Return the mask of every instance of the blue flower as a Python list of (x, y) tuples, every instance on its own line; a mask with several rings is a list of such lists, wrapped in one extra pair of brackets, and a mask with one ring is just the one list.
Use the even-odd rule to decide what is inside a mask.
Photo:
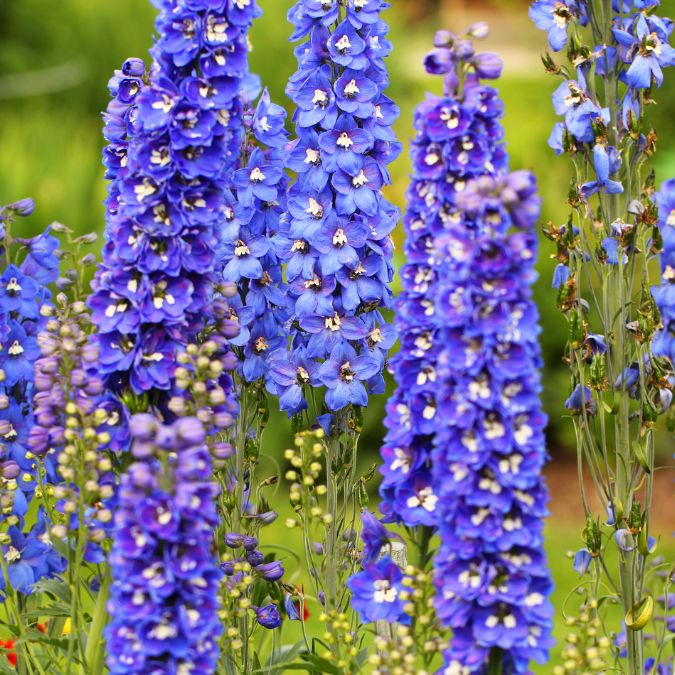
[(578, 81), (568, 80), (560, 85), (553, 95), (554, 108), (557, 114), (565, 116), (565, 127), (579, 142), (593, 142), (595, 138), (593, 124), (599, 121), (605, 124), (609, 124), (609, 110), (605, 108), (600, 108), (589, 96), (582, 85)]
[(626, 82), (629, 86), (640, 89), (647, 89), (651, 87), (653, 80), (659, 88), (664, 78), (662, 68), (675, 65), (675, 50), (667, 43), (668, 35), (658, 30), (651, 30), (655, 27), (649, 24), (647, 17), (643, 13), (638, 13), (628, 30), (617, 28), (613, 29), (614, 36), (620, 46), (624, 48), (624, 60), (631, 65), (625, 75)]
[(285, 350), (281, 350), (272, 354), (270, 358), (270, 377), (276, 386), (280, 409), (294, 415), (308, 407), (305, 397), (305, 387), (318, 386), (318, 364), (307, 355), (305, 348), (299, 347), (289, 356)]
[(597, 414), (597, 403), (591, 391), (588, 387), (584, 387), (577, 385), (570, 396), (565, 403), (565, 408), (578, 415), (584, 412), (589, 415), (593, 416)]
[[(52, 577), (64, 571), (66, 566), (66, 560), (49, 544), (44, 513), (40, 510), (37, 523), (27, 536), (17, 527), (10, 527), (7, 532), (10, 541), (2, 545), (0, 552), (3, 556), (7, 564), (7, 574), (9, 582), (14, 591), (24, 594), (31, 594), (34, 584), (42, 579)], [(0, 591), (6, 591), (6, 583), (4, 575), (0, 575)]]
[(580, 576), (586, 573), (589, 567), (592, 560), (592, 556), (588, 550), (584, 548), (576, 552), (574, 556), (573, 564), (574, 568)]
[(8, 265), (0, 278), (0, 309), (7, 313), (16, 312), (23, 318), (34, 319), (38, 316), (39, 283), (13, 265)]
[(361, 514), (362, 526), (361, 536), (364, 546), (363, 552), (364, 564), (375, 563), (379, 557), (383, 547), (392, 541), (392, 539), (400, 537), (386, 529), (382, 523), (368, 510), (364, 509)]
[(21, 381), (30, 382), (33, 376), (33, 364), (40, 354), (40, 351), (36, 337), (28, 334), (22, 324), (12, 321), (9, 325), (9, 333), (0, 340), (0, 368), (5, 372), (5, 384), (10, 387)]
[(350, 404), (362, 406), (366, 406), (368, 399), (366, 390), (363, 382), (369, 380), (380, 370), (381, 364), (377, 359), (369, 356), (359, 356), (351, 345), (344, 343), (339, 343), (332, 350), (329, 357), (319, 368), (319, 377), (322, 383), (327, 387), (326, 402), (330, 410), (339, 410)]
[(560, 288), (566, 284), (569, 278), (570, 274), (569, 267), (566, 265), (561, 263), (556, 266), (554, 273), (552, 284), (552, 288)]
[[(214, 287), (221, 269), (219, 256), (230, 229), (215, 224), (225, 223), (234, 207), (228, 187), (236, 168), (244, 132), (243, 106), (239, 91), (248, 93), (247, 34), (252, 20), (260, 14), (256, 2), (186, 2), (177, 7), (167, 0), (158, 0), (157, 40), (152, 50), (153, 67), (147, 72), (139, 59), (129, 59), (110, 81), (111, 102), (105, 116), (108, 147), (103, 151), (109, 188), (103, 264), (96, 275), (90, 304), (100, 335), (102, 373), (118, 388), (129, 387), (139, 394), (152, 389), (168, 390), (175, 368), (175, 351), (198, 335), (209, 319)], [(249, 180), (237, 208), (245, 211), (255, 193), (274, 201), (278, 193), (270, 178), (282, 171), (275, 165), (264, 179)], [(266, 97), (262, 103), (256, 129), (281, 143), (284, 129), (266, 124), (275, 111)], [(263, 278), (260, 260), (243, 257), (233, 271), (233, 277)], [(124, 289), (119, 284), (131, 271), (135, 276)], [(261, 234), (250, 231), (252, 239)]]
[[(348, 3), (346, 16), (338, 17), (338, 3), (298, 0), (288, 15), (297, 28), (292, 39), (308, 38), (297, 51), (298, 69), (288, 82), (287, 93), (294, 103), (297, 139), (292, 142), (288, 166), (298, 174), (288, 191), (288, 223), (282, 221), (273, 248), (287, 264), (287, 299), (292, 341), (290, 351), (303, 347), (308, 357), (319, 363), (328, 359), (315, 386), (328, 383), (327, 400), (331, 409), (357, 403), (364, 406), (368, 395), (383, 390), (381, 374), (389, 341), (381, 339), (377, 353), (366, 337), (384, 323), (379, 310), (390, 306), (391, 292), (389, 285), (393, 276), (391, 235), (398, 213), (383, 197), (382, 187), (391, 182), (387, 167), (401, 151), (391, 128), (399, 110), (384, 94), (388, 81), (384, 60), (392, 48), (386, 37), (388, 28), (379, 15), (389, 4), (373, 0), (367, 3)], [(346, 383), (335, 374), (331, 354), (339, 347), (350, 347), (354, 358), (375, 358), (379, 364)], [(290, 413), (302, 405), (296, 388), (285, 390), (294, 399), (283, 403)]]
[(403, 574), (399, 567), (386, 555), (375, 563), (368, 563), (363, 570), (351, 576), (347, 583), (352, 593), (352, 606), (361, 616), (362, 621), (368, 622), (385, 621), (390, 622), (409, 623), (409, 618), (404, 613), (404, 603), (401, 597)]
[(659, 308), (663, 324), (663, 328), (655, 337), (653, 344), (654, 353), (666, 357), (675, 363), (675, 215), (675, 178), (663, 183), (660, 191), (655, 195), (659, 210), (659, 220), (658, 224), (663, 241), (663, 249), (661, 255), (661, 285), (652, 288), (652, 293)]
[(624, 190), (623, 185), (619, 182), (611, 179), (611, 176), (617, 173), (621, 167), (621, 160), (617, 150), (612, 147), (608, 150), (603, 144), (596, 144), (593, 149), (595, 172), (596, 170), (597, 180), (584, 183), (580, 188), (580, 194), (582, 198), (587, 200), (590, 196), (602, 190), (608, 194), (621, 194)]
[(580, 19), (583, 26), (587, 21), (584, 4), (575, 0), (568, 0), (564, 3), (557, 0), (537, 0), (530, 6), (529, 13), (530, 17), (539, 29), (547, 31), (549, 43), (554, 51), (560, 51), (566, 46), (568, 39), (568, 29), (573, 20)]

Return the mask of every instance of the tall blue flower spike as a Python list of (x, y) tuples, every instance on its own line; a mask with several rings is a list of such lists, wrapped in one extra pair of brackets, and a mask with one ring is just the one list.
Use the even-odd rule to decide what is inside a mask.
[(89, 303), (99, 332), (101, 371), (113, 388), (129, 388), (137, 394), (170, 389), (177, 351), (204, 327), (212, 300), (218, 265), (216, 252), (223, 237), (230, 205), (226, 190), (238, 162), (243, 138), (242, 98), (249, 100), (255, 95), (256, 81), (247, 74), (247, 33), (259, 10), (255, 2), (240, 3), (187, 0), (155, 0), (160, 12), (156, 22), (158, 37), (152, 50), (153, 65), (148, 73), (140, 59), (128, 59), (109, 83), (113, 98), (105, 116), (105, 135), (109, 144), (104, 151), (104, 162), (110, 179), (104, 261), (97, 273)]
[(215, 673), (218, 656), (218, 639), (223, 627), (218, 615), (218, 591), (222, 576), (213, 545), (213, 532), (218, 523), (216, 500), (219, 488), (212, 478), (211, 456), (205, 443), (206, 431), (196, 418), (182, 418), (170, 426), (162, 426), (150, 415), (138, 415), (132, 418), (130, 427), (134, 440), (131, 452), (136, 460), (122, 479), (114, 524), (113, 545), (109, 560), (113, 581), (108, 605), (111, 621), (105, 630), (108, 647), (107, 663), (111, 673), (129, 675), (156, 672)]
[[(50, 526), (42, 506), (37, 509), (37, 517), (25, 518), (31, 503), (45, 485), (57, 481), (56, 456), (36, 457), (30, 439), (37, 420), (33, 399), (39, 388), (35, 371), (41, 348), (39, 337), (48, 322), (46, 308), (52, 309), (51, 293), (47, 287), (58, 278), (59, 260), (56, 253), (60, 243), (48, 230), (30, 239), (13, 237), (13, 223), (18, 218), (30, 215), (34, 209), (33, 200), (25, 199), (18, 202), (0, 207), (0, 256), (4, 260), (0, 278), (0, 515), (0, 528), (4, 537), (0, 552), (6, 561), (9, 583), (18, 593), (29, 594), (37, 581), (64, 571), (65, 561), (49, 542), (48, 530)], [(0, 573), (0, 602), (4, 601), (6, 579)]]
[(495, 54), (476, 54), (470, 38), (486, 34), (479, 24), (462, 37), (440, 31), (424, 64), (430, 73), (445, 76), (444, 96), (430, 96), (415, 111), (417, 135), (412, 147), (413, 181), (409, 191), (402, 293), (397, 304), (397, 322), (402, 348), (393, 361), (397, 389), (387, 409), (381, 509), (387, 521), (435, 529), (441, 543), (435, 562), (436, 608), (440, 621), (454, 632), (445, 656), (447, 673), (486, 673), (497, 661), (506, 672), (525, 673), (531, 660), (546, 661), (551, 643), (551, 581), (543, 551), (543, 526), (547, 497), (540, 473), (547, 456), (544, 443), (545, 416), (540, 406), (540, 364), (538, 315), (531, 297), (536, 251), (535, 222), (540, 211), (534, 178), (526, 172), (509, 174), (500, 121), (503, 106), (495, 90), (480, 81), (500, 76), (500, 60)]
[(290, 11), (289, 19), (295, 27), (293, 39), (308, 39), (296, 49), (299, 68), (290, 80), (286, 91), (296, 107), (294, 117), (297, 133), (289, 158), (289, 168), (297, 173), (297, 179), (288, 192), (288, 216), (274, 242), (278, 257), (287, 263), (289, 311), (292, 337), (291, 356), (282, 350), (273, 361), (271, 376), (280, 394), (282, 407), (292, 415), (306, 408), (305, 388), (324, 385), (328, 392), (326, 402), (331, 411), (366, 404), (368, 394), (384, 392), (383, 368), (388, 350), (394, 344), (394, 330), (385, 324), (380, 310), (391, 307), (392, 249), (391, 233), (399, 218), (398, 211), (383, 197), (382, 188), (391, 181), (386, 167), (399, 155), (401, 147), (390, 128), (399, 113), (394, 103), (384, 94), (389, 82), (384, 60), (392, 48), (386, 37), (389, 28), (379, 15), (390, 5), (380, 1), (366, 3), (341, 0), (327, 3), (299, 0)]
[[(413, 174), (407, 197), (408, 208), (404, 220), (406, 237), (404, 247), (406, 262), (401, 271), (402, 290), (396, 302), (396, 326), (402, 349), (391, 360), (397, 388), (388, 403), (385, 424), (388, 430), (382, 450), (383, 461), (380, 509), (387, 520), (411, 526), (437, 527), (437, 497), (433, 492), (430, 454), (438, 422), (438, 359), (442, 344), (435, 300), (439, 274), (435, 254), (435, 239), (453, 225), (462, 225), (469, 230), (478, 226), (458, 208), (457, 200), (470, 180), (481, 176), (500, 175), (506, 171), (507, 157), (502, 141), (503, 131), (500, 122), (504, 107), (494, 88), (480, 84), (474, 65), (476, 56), (470, 40), (442, 32), (435, 37), (437, 46), (427, 57), (425, 63), (428, 72), (445, 76), (444, 96), (429, 96), (415, 111), (416, 137), (412, 145)], [(457, 90), (459, 73), (467, 72), (467, 81), (461, 97)]]

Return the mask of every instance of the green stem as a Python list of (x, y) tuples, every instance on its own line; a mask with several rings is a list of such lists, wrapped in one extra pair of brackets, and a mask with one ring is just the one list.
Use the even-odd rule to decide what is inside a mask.
[(85, 654), (85, 660), (87, 671), (83, 671), (83, 675), (98, 675), (103, 672), (104, 662), (104, 647), (103, 630), (107, 622), (108, 616), (106, 607), (109, 596), (111, 580), (109, 571), (107, 571), (99, 591), (93, 617), (89, 629)]

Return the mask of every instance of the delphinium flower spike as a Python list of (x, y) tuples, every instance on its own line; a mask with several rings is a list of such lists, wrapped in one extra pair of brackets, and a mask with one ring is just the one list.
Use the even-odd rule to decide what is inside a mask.
[(203, 425), (195, 418), (182, 418), (170, 426), (163, 426), (151, 415), (135, 415), (129, 425), (134, 440), (131, 452), (135, 460), (122, 479), (114, 526), (114, 541), (110, 559), (113, 581), (109, 606), (111, 621), (106, 630), (108, 649), (107, 663), (111, 673), (128, 675), (152, 672), (199, 673), (215, 673), (218, 656), (217, 641), (222, 629), (218, 614), (218, 589), (222, 575), (213, 548), (213, 531), (218, 522), (215, 500), (219, 488), (213, 481), (210, 454), (205, 444), (206, 436)]
[(474, 230), (455, 225), (435, 241), (440, 258), (436, 306), (442, 349), (438, 357), (439, 417), (432, 455), (441, 546), (435, 559), (438, 616), (454, 633), (445, 657), (451, 673), (486, 673), (499, 664), (503, 672), (526, 673), (532, 660), (545, 664), (553, 641), (551, 637), (553, 608), (548, 598), (553, 586), (543, 550), (543, 529), (548, 496), (540, 474), (547, 457), (544, 432), (546, 418), (542, 411), (538, 314), (532, 298), (536, 252), (535, 223), (540, 212), (534, 177), (523, 171), (500, 177), (484, 177), (470, 181), (456, 204), (475, 224)]
[(101, 371), (112, 387), (128, 388), (137, 395), (170, 389), (177, 351), (203, 329), (216, 282), (217, 247), (227, 213), (226, 187), (238, 161), (243, 129), (240, 93), (254, 85), (247, 75), (247, 32), (259, 11), (255, 3), (219, 3), (184, 0), (155, 2), (161, 11), (156, 22), (158, 37), (152, 50), (153, 66), (148, 74), (140, 59), (128, 59), (109, 84), (113, 98), (107, 112), (105, 134), (110, 144), (104, 154), (110, 180), (104, 258), (89, 302), (100, 333)]
[[(669, 248), (672, 241), (668, 227), (669, 181), (653, 204), (655, 177), (643, 169), (656, 151), (656, 132), (648, 126), (648, 109), (664, 81), (666, 68), (675, 65), (675, 51), (669, 43), (673, 30), (673, 20), (658, 15), (659, 0), (614, 0), (603, 4), (573, 1), (555, 3), (539, 0), (532, 5), (531, 16), (539, 27), (547, 30), (551, 47), (557, 52), (567, 42), (569, 62), (558, 63), (549, 55), (544, 60), (548, 72), (562, 80), (553, 93), (554, 112), (563, 119), (555, 126), (549, 142), (557, 154), (568, 154), (575, 166), (575, 180), (565, 197), (572, 210), (564, 226), (549, 225), (545, 234), (556, 244), (557, 265), (552, 285), (558, 290), (558, 305), (569, 325), (565, 357), (571, 372), (570, 395), (564, 406), (574, 418), (580, 470), (592, 478), (604, 514), (595, 514), (584, 495), (584, 547), (573, 557), (576, 570), (591, 577), (589, 589), (610, 586), (623, 609), (625, 646), (617, 655), (627, 658), (621, 665), (629, 674), (642, 673), (649, 662), (645, 628), (636, 617), (644, 617), (652, 599), (646, 577), (654, 551), (651, 519), (657, 421), (670, 407), (674, 379), (669, 347)], [(651, 265), (663, 246), (664, 284), (650, 292)], [(602, 618), (601, 598), (591, 590), (584, 604), (592, 610), (591, 622)], [(600, 621), (607, 638), (623, 632), (613, 621)], [(612, 548), (618, 553), (616, 560), (604, 557)]]
[(371, 6), (339, 0), (321, 5), (310, 0), (299, 0), (288, 13), (295, 28), (293, 39), (307, 39), (296, 50), (299, 68), (290, 80), (286, 91), (296, 107), (293, 119), (297, 134), (287, 166), (298, 174), (288, 193), (288, 217), (275, 241), (275, 250), (287, 264), (289, 309), (291, 313), (292, 341), (290, 357), (281, 351), (271, 371), (283, 408), (293, 415), (305, 409), (307, 388), (325, 386), (327, 407), (335, 412), (351, 405), (366, 406), (368, 392), (383, 392), (382, 371), (386, 355), (394, 340), (393, 330), (385, 325), (380, 310), (391, 306), (392, 248), (390, 234), (398, 220), (398, 211), (382, 195), (382, 187), (390, 182), (387, 166), (401, 151), (391, 128), (399, 109), (384, 93), (389, 83), (384, 60), (391, 50), (387, 26), (380, 16), (389, 4), (379, 1)]
[(245, 129), (237, 171), (232, 175), (227, 212), (228, 220), (222, 240), (220, 264), (224, 281), (237, 284), (237, 294), (229, 300), (230, 310), (240, 329), (239, 334), (231, 340), (240, 361), (238, 372), (243, 386), (256, 384), (249, 388), (252, 396), (256, 396), (255, 388), (262, 390), (266, 383), (273, 386), (268, 377), (270, 355), (287, 342), (285, 285), (282, 280), (281, 264), (274, 248), (273, 239), (280, 229), (280, 221), (286, 210), (286, 193), (287, 187), (285, 147), (289, 139), (285, 129), (286, 111), (271, 101), (269, 93), (265, 88), (255, 108), (249, 101), (243, 101), (243, 117)]
[[(288, 165), (297, 175), (288, 192), (288, 217), (275, 240), (275, 251), (287, 265), (290, 346), (271, 356), (270, 378), (275, 383), (282, 408), (291, 416), (305, 412), (308, 425), (318, 421), (325, 436), (315, 442), (318, 454), (307, 466), (309, 480), (314, 480), (323, 459), (326, 470), (325, 492), (320, 494), (309, 484), (305, 508), (315, 509), (322, 554), (315, 557), (322, 570), (317, 581), (327, 627), (336, 621), (341, 628), (330, 642), (330, 656), (341, 669), (351, 667), (354, 648), (345, 644), (343, 627), (348, 627), (348, 595), (342, 591), (350, 570), (340, 562), (347, 548), (340, 535), (354, 529), (360, 480), (355, 472), (357, 443), (361, 426), (360, 409), (368, 404), (369, 395), (384, 392), (383, 368), (395, 338), (393, 327), (386, 325), (381, 310), (391, 307), (392, 249), (391, 233), (399, 218), (398, 210), (386, 200), (381, 189), (391, 182), (387, 166), (399, 155), (401, 147), (391, 129), (399, 109), (385, 94), (389, 81), (384, 60), (393, 47), (386, 37), (389, 29), (381, 15), (390, 5), (379, 0), (373, 2), (297, 0), (288, 15), (295, 29), (291, 39), (304, 41), (295, 49), (299, 68), (289, 81), (286, 91), (296, 107), (293, 116), (297, 137), (292, 144)], [(303, 533), (308, 548), (314, 546), (307, 528)], [(306, 525), (313, 515), (303, 512), (297, 514)], [(295, 479), (289, 477), (292, 497), (296, 496)], [(303, 462), (296, 455), (290, 461)], [(358, 643), (358, 636), (346, 635)], [(318, 388), (326, 388), (321, 398)]]
[[(383, 461), (380, 509), (388, 521), (400, 522), (411, 527), (437, 527), (436, 507), (438, 498), (433, 492), (431, 454), (434, 435), (438, 424), (438, 355), (442, 346), (439, 337), (440, 327), (435, 302), (438, 279), (435, 238), (452, 226), (476, 227), (470, 218), (457, 207), (457, 199), (470, 179), (485, 175), (500, 175), (506, 170), (507, 158), (502, 142), (503, 132), (500, 121), (504, 107), (494, 88), (480, 84), (477, 64), (482, 56), (475, 53), (470, 37), (485, 33), (482, 25), (477, 25), (460, 37), (444, 31), (437, 34), (434, 49), (424, 61), (427, 71), (444, 77), (443, 96), (429, 96), (415, 111), (416, 137), (412, 146), (413, 174), (407, 197), (408, 207), (404, 220), (406, 236), (404, 247), (406, 262), (401, 271), (402, 290), (396, 302), (396, 325), (402, 349), (392, 359), (396, 389), (388, 403), (385, 424), (388, 430), (382, 450)], [(467, 85), (460, 89), (459, 82), (465, 79)]]

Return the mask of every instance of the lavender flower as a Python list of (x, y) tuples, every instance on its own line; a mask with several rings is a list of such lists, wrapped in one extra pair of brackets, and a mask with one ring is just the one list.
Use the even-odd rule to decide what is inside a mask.
[(210, 455), (204, 443), (206, 436), (201, 423), (193, 418), (180, 419), (172, 427), (164, 427), (147, 414), (132, 418), (131, 427), (135, 442), (131, 452), (141, 459), (131, 465), (121, 484), (119, 506), (115, 518), (114, 542), (110, 557), (113, 580), (108, 608), (112, 619), (106, 630), (108, 646), (108, 667), (112, 673), (140, 673), (157, 671), (214, 673), (216, 668), (218, 653), (216, 641), (223, 628), (217, 616), (217, 595), (221, 574), (213, 552), (213, 529), (219, 521), (214, 501), (219, 489), (212, 481)]
[(87, 332), (90, 327), (86, 306), (81, 302), (69, 303), (64, 294), (59, 294), (56, 307), (44, 313), (50, 315), (44, 331), (39, 334), (41, 356), (35, 364), (34, 424), (30, 430), (28, 444), (37, 464), (34, 481), (42, 489), (50, 483), (55, 499), (54, 512), (60, 514), (56, 526), (75, 542), (79, 534), (81, 513), (85, 521), (86, 541), (77, 541), (77, 546), (84, 546), (84, 561), (100, 564), (105, 558), (103, 542), (109, 535), (116, 494), (116, 481), (112, 471), (112, 459), (128, 448), (127, 412), (122, 403), (105, 389), (103, 381), (96, 372), (98, 349)]
[(215, 250), (221, 237), (219, 225), (228, 214), (227, 185), (237, 163), (243, 128), (239, 92), (256, 84), (247, 79), (246, 38), (251, 22), (260, 12), (254, 2), (221, 4), (161, 1), (156, 27), (159, 36), (152, 50), (154, 66), (148, 75), (139, 59), (129, 59), (109, 83), (113, 99), (107, 111), (105, 135), (110, 144), (103, 153), (110, 183), (104, 261), (97, 274), (91, 301), (94, 322), (100, 328), (101, 372), (114, 387), (130, 387), (137, 395), (152, 390), (169, 390), (177, 351), (204, 327), (217, 267)]
[[(390, 128), (399, 111), (384, 94), (389, 81), (383, 59), (390, 53), (391, 45), (385, 37), (389, 29), (379, 16), (389, 3), (347, 4), (345, 16), (338, 16), (338, 2), (320, 6), (312, 0), (299, 0), (289, 12), (289, 20), (297, 27), (292, 39), (309, 38), (297, 51), (300, 68), (290, 79), (287, 91), (297, 108), (294, 118), (297, 131), (288, 166), (298, 174), (288, 193), (288, 222), (282, 222), (274, 247), (281, 259), (288, 263), (288, 306), (291, 313), (292, 351), (306, 347), (306, 356), (318, 362), (329, 360), (336, 349), (352, 349), (355, 357), (377, 359), (378, 369), (369, 369), (365, 382), (370, 394), (383, 392), (382, 370), (387, 347), (368, 337), (378, 335), (384, 322), (379, 309), (391, 307), (391, 292), (388, 286), (392, 278), (390, 234), (398, 219), (397, 210), (383, 198), (381, 187), (390, 182), (387, 166), (401, 151)], [(332, 367), (321, 368), (316, 379), (309, 378), (280, 404), (292, 415), (306, 407), (304, 391), (307, 386), (327, 385), (330, 393), (325, 401), (332, 410), (339, 410), (350, 404), (365, 405), (368, 393), (361, 382), (337, 389)], [(288, 374), (273, 369), (270, 375), (282, 392), (288, 392)]]

